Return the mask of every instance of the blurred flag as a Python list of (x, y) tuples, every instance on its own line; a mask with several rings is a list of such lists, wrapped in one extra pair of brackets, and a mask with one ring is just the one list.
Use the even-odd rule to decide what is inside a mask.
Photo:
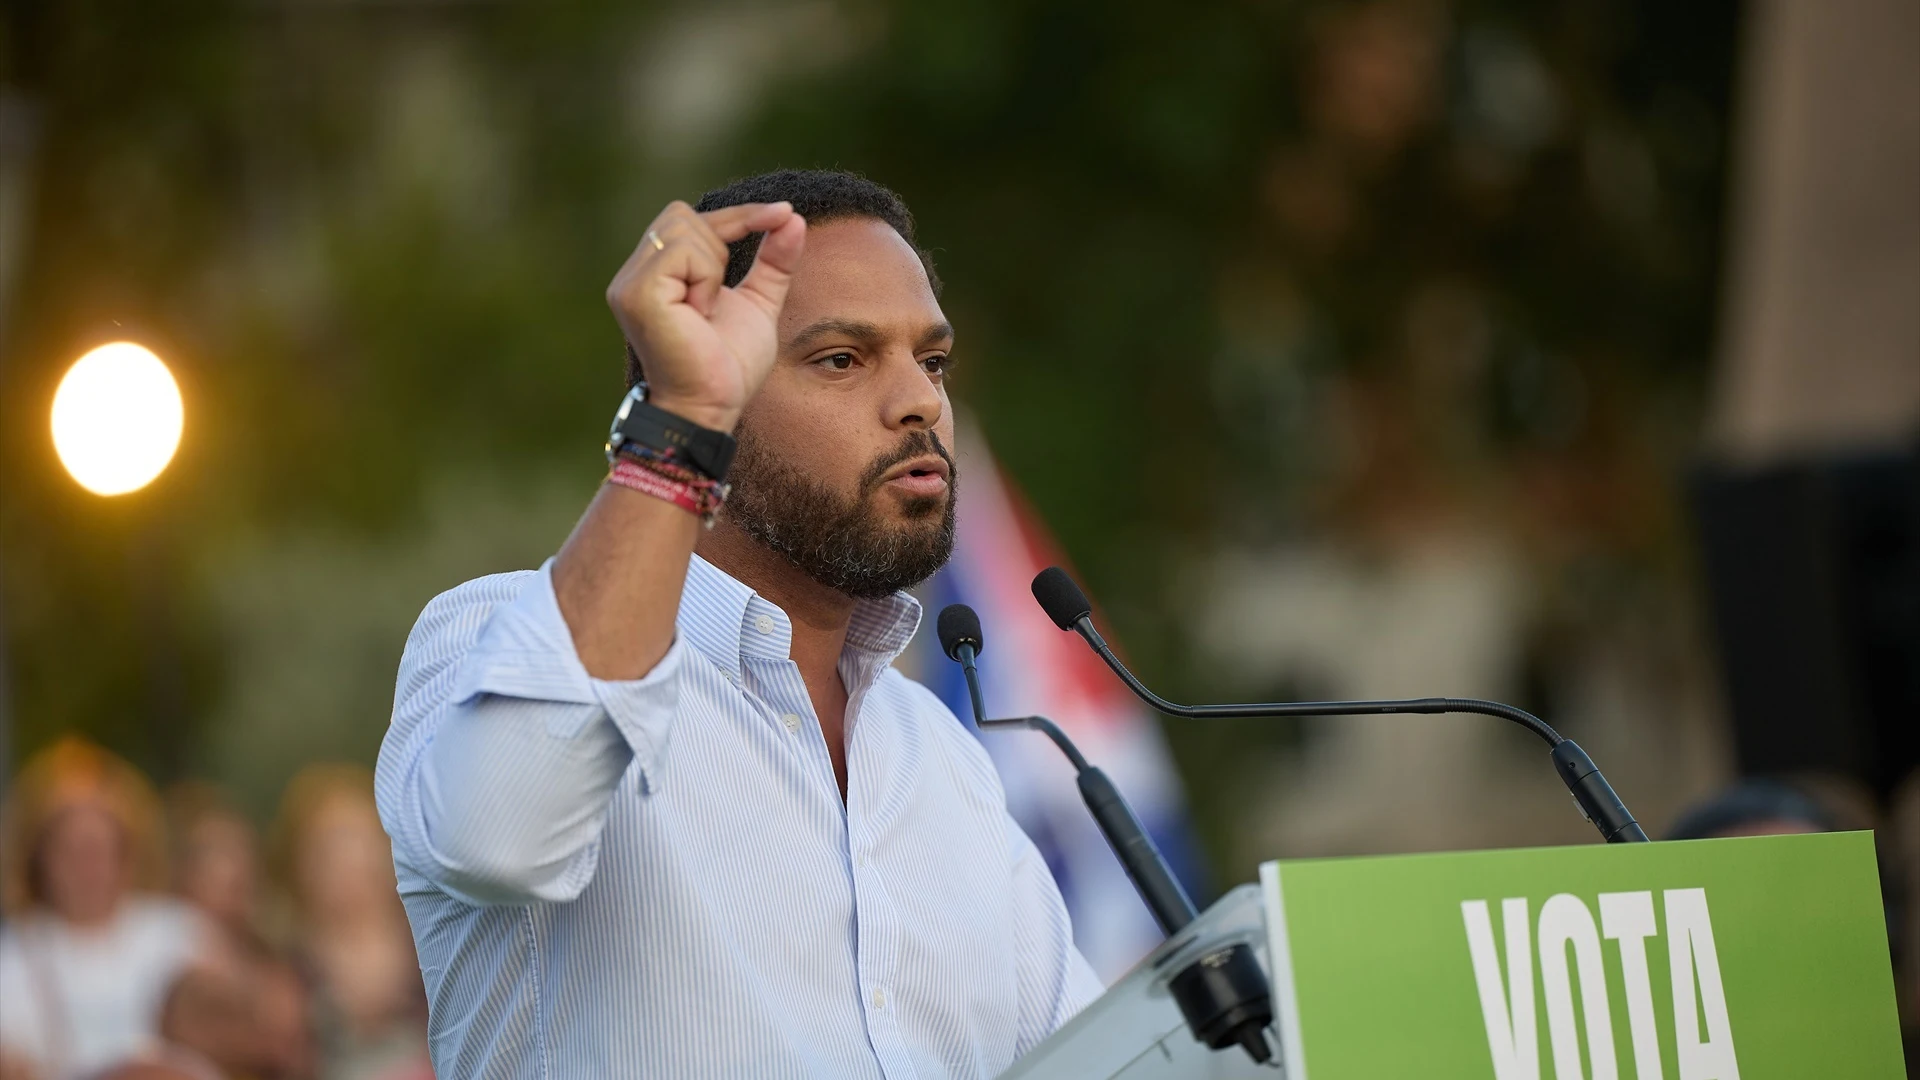
[[(994, 464), (977, 431), (968, 431), (958, 460), (961, 488), (955, 557), (922, 591), (930, 617), (950, 602), (970, 605), (981, 616), (985, 643), (978, 664), (990, 717), (1042, 714), (1058, 723), (1088, 757), (1118, 784), (1196, 902), (1205, 901), (1197, 879), (1198, 859), (1185, 817), (1180, 783), (1154, 719), (1077, 635), (1059, 630), (1039, 608), (1028, 589), (1035, 573), (1063, 561), (1041, 523)], [(1081, 801), (1072, 768), (1051, 741), (1034, 731), (986, 732), (981, 738), (999, 767), (1012, 813), (1044, 855), (1064, 895), (1079, 948), (1102, 978), (1112, 983), (1163, 938)], [(931, 633), (920, 635), (919, 675), (971, 727), (971, 709), (959, 667), (943, 657)]]

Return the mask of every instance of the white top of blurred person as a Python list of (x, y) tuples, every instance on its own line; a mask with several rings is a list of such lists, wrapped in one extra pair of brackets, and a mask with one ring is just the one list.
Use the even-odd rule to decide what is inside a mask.
[(208, 927), (187, 905), (169, 899), (127, 894), (125, 839), (112, 813), (101, 805), (80, 801), (50, 820), (41, 847), (40, 885), (46, 902), (14, 918), (0, 935), (0, 1046), (9, 1057), (27, 1060), (43, 1080), (78, 1077), (157, 1050), (161, 1012), (169, 989), (209, 945)]

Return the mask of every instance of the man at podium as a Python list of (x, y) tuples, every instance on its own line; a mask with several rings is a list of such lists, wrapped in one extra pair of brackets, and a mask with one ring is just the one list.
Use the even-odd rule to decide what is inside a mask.
[(934, 695), (890, 667), (922, 616), (905, 592), (948, 559), (954, 524), (953, 422), (944, 385), (954, 339), (908, 210), (892, 191), (843, 172), (779, 172), (742, 180), (660, 212), (607, 292), (628, 347), (628, 385), (608, 446), (609, 473), (557, 555), (539, 569), (477, 578), (432, 600), (409, 637), (378, 769), (379, 799), (430, 998), (433, 1064), (446, 1077), (915, 1077), (996, 1075), (1100, 993), (1046, 864), (1010, 817), (989, 756)]

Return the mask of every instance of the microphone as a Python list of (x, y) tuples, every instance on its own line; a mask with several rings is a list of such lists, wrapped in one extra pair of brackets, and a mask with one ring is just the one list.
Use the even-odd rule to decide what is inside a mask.
[(1077, 632), (1137, 696), (1161, 713), (1193, 719), (1297, 716), (1468, 713), (1495, 716), (1523, 726), (1547, 743), (1555, 770), (1587, 818), (1608, 842), (1647, 842), (1647, 835), (1584, 750), (1531, 713), (1503, 703), (1480, 699), (1435, 697), (1412, 699), (1183, 706), (1166, 700), (1147, 688), (1120, 660), (1091, 623), (1091, 605), (1076, 583), (1059, 567), (1050, 567), (1038, 574), (1031, 585), (1034, 597), (1058, 628)]
[(936, 630), (943, 652), (962, 667), (976, 722), (986, 715), (977, 673), (976, 659), (983, 645), (981, 625), (977, 615), (969, 606), (955, 603), (943, 609), (937, 619)]
[[(982, 730), (1022, 727), (1043, 732), (1061, 750), (1076, 770), (1076, 783), (1093, 818), (1164, 933), (1170, 936), (1196, 919), (1197, 910), (1120, 791), (1100, 768), (1091, 766), (1067, 735), (1050, 719), (1040, 716), (988, 720), (975, 662), (984, 645), (979, 617), (971, 608), (957, 603), (942, 610), (935, 625), (943, 652), (962, 667), (976, 724)], [(1269, 988), (1256, 958), (1246, 944), (1239, 944), (1207, 953), (1173, 978), (1168, 986), (1194, 1034), (1213, 1049), (1240, 1044), (1256, 1063), (1264, 1064), (1272, 1056), (1263, 1032), (1272, 1021)]]

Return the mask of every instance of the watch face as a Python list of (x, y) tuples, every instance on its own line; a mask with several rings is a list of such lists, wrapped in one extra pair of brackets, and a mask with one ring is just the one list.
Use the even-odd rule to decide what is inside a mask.
[(628, 417), (634, 404), (645, 400), (646, 392), (646, 385), (643, 381), (631, 388), (620, 405), (613, 422), (613, 429), (618, 430)]

